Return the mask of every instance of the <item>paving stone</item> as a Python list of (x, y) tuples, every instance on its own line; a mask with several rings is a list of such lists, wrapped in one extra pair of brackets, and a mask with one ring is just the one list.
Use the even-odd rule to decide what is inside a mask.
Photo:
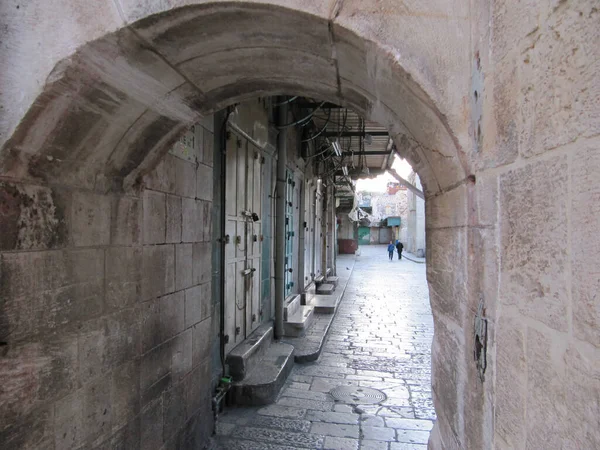
[(389, 444), (388, 442), (372, 440), (366, 440), (366, 439), (360, 441), (360, 449), (363, 450), (388, 450), (389, 448)]
[(382, 378), (387, 377), (394, 373), (394, 370), (390, 370), (385, 372), (383, 371), (362, 370), (361, 370), (356, 370), (356, 374), (359, 375)]
[(334, 379), (326, 378), (315, 378), (312, 384), (310, 389), (313, 391), (322, 392), (329, 392), (336, 387), (341, 386), (358, 386), (358, 382), (353, 380)]
[(311, 432), (317, 434), (321, 434), (327, 436), (345, 437), (354, 438), (358, 439), (359, 435), (359, 425), (337, 424), (321, 422), (314, 422), (311, 427)]
[(310, 431), (311, 422), (307, 420), (299, 420), (282, 418), (273, 416), (256, 415), (248, 421), (248, 425), (256, 427), (277, 429), (285, 431), (300, 432), (306, 433)]
[(334, 405), (334, 412), (351, 413), (353, 412), (353, 407), (350, 405), (341, 404), (338, 404)]
[(231, 433), (231, 437), (253, 440), (283, 445), (289, 445), (293, 447), (316, 448), (320, 448), (324, 442), (324, 437), (318, 435), (306, 433), (296, 433), (263, 428), (242, 426), (237, 428)]
[(366, 426), (362, 426), (361, 429), (362, 436), (366, 439), (370, 440), (391, 441), (395, 440), (396, 435), (395, 430), (391, 428), (381, 427)]
[(305, 409), (321, 411), (331, 411), (333, 408), (333, 402), (327, 402), (323, 401), (302, 399), (289, 397), (283, 397), (277, 401), (277, 405), (289, 406), (297, 408), (301, 408)]
[(308, 384), (312, 383), (314, 377), (302, 375), (292, 373), (289, 378), (291, 381), (304, 383), (308, 383)]
[(333, 378), (344, 378), (344, 375), (349, 374), (355, 374), (356, 371), (354, 369), (344, 368), (331, 367), (315, 365), (300, 367), (297, 369), (297, 373), (303, 375), (324, 377)]
[(362, 415), (361, 416), (361, 425), (364, 426), (381, 427), (385, 427), (386, 425), (384, 420), (382, 417), (366, 414)]
[(385, 422), (387, 426), (398, 429), (413, 430), (430, 431), (433, 427), (433, 422), (428, 420), (424, 420), (406, 419), (394, 417), (386, 417)]
[(427, 444), (429, 437), (430, 433), (428, 431), (406, 430), (397, 430), (397, 436), (396, 440), (399, 442), (418, 444)]
[(218, 421), (221, 422), (233, 423), (237, 425), (246, 425), (255, 417), (257, 417), (257, 412), (259, 408), (255, 407), (234, 407), (230, 408), (226, 408), (223, 412), (219, 414)]
[(293, 383), (289, 383), (287, 386), (292, 389), (303, 390), (309, 390), (310, 388), (310, 383), (305, 383), (295, 382), (291, 382)]
[(436, 415), (435, 410), (434, 408), (415, 408), (415, 418), (419, 419), (434, 420), (436, 419)]
[(216, 434), (220, 436), (226, 436), (231, 434), (232, 432), (236, 427), (236, 425), (231, 423), (219, 421), (216, 426)]
[(297, 450), (297, 447), (295, 447), (284, 445), (279, 445), (267, 443), (263, 443), (255, 441), (249, 440), (240, 440), (227, 438), (225, 439), (221, 439), (214, 445), (216, 446), (215, 450)]
[(270, 405), (260, 409), (257, 412), (258, 414), (263, 415), (273, 416), (287, 418), (296, 418), (300, 419), (304, 417), (306, 413), (306, 409), (303, 409), (285, 406), (279, 405)]
[(319, 421), (320, 422), (324, 422), (342, 424), (358, 424), (359, 419), (359, 415), (351, 413), (341, 412), (334, 412), (312, 411), (308, 411), (306, 415), (306, 419), (313, 422)]
[(358, 450), (359, 446), (359, 439), (353, 439), (340, 437), (326, 436), (325, 439), (324, 450)]
[(425, 450), (427, 449), (427, 445), (421, 444), (399, 443), (390, 443), (390, 450)]
[(360, 375), (347, 375), (346, 378), (347, 380), (366, 381), (370, 381), (377, 382), (382, 383), (380, 382), (384, 379), (381, 377), (376, 377)]
[(296, 398), (313, 400), (326, 401), (333, 401), (332, 397), (329, 394), (320, 392), (300, 389), (287, 388), (282, 391), (281, 397), (292, 397)]
[(414, 410), (412, 407), (392, 406), (388, 407), (384, 407), (379, 410), (376, 414), (384, 417), (398, 417), (412, 419), (416, 418)]

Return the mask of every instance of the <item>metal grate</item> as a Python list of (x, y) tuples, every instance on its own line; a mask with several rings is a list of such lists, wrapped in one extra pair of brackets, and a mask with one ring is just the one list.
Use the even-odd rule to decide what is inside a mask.
[(383, 392), (373, 388), (353, 386), (338, 386), (330, 391), (330, 393), (336, 400), (350, 404), (376, 404), (386, 400), (386, 396)]

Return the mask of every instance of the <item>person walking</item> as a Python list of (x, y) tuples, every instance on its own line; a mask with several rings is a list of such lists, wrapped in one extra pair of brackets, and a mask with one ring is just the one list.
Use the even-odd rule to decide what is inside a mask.
[(393, 260), (393, 256), (395, 247), (392, 241), (390, 241), (390, 242), (387, 249), (389, 254), (389, 260), (391, 261)]
[(398, 239), (396, 242), (396, 249), (398, 253), (398, 259), (401, 260), (402, 255), (403, 245)]

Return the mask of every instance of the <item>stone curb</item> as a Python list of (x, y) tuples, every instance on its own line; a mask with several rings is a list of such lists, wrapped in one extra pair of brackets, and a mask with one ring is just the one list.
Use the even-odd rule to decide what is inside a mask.
[(426, 263), (426, 260), (421, 261), (412, 259), (403, 254), (402, 256), (410, 261), (415, 262), (413, 263), (424, 264)]
[(339, 301), (335, 313), (331, 314), (329, 318), (329, 321), (323, 333), (319, 343), (318, 348), (315, 352), (294, 356), (294, 362), (300, 364), (311, 362), (317, 360), (321, 352), (324, 345), (325, 340), (329, 332), (330, 327), (332, 323), (338, 312), (340, 306), (344, 299), (345, 291), (348, 283), (353, 272), (356, 261), (356, 256), (354, 262), (350, 270), (350, 274), (343, 286)]

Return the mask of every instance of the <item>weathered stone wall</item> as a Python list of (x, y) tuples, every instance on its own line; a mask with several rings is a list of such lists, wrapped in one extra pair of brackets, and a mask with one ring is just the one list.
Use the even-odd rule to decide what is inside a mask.
[[(471, 189), (472, 207), (478, 211), (471, 215), (471, 222), (479, 226), (471, 231), (469, 255), (481, 268), (473, 268), (471, 285), (481, 292), (488, 308), (495, 337), (491, 346), (491, 356), (495, 360), (494, 441), (497, 448), (597, 448), (600, 444), (600, 303), (598, 298), (600, 257), (598, 233), (593, 230), (600, 221), (600, 132), (598, 87), (600, 83), (600, 12), (596, 1), (494, 2), (480, 11), (482, 22), (474, 25), (480, 38), (475, 49), (474, 79), (482, 75), (486, 81), (483, 96), (474, 83), (477, 125), (482, 130), (477, 137), (478, 150), (472, 155), (478, 179)], [(492, 27), (487, 31), (482, 23), (489, 17)]]
[(65, 185), (46, 186), (8, 181), (0, 182), (0, 205), (11, 214), (1, 214), (1, 280), (0, 341), (9, 344), (1, 349), (0, 376), (7, 382), (0, 396), (0, 447), (7, 448), (155, 448), (180, 442), (203, 442), (210, 433), (211, 346), (216, 333), (213, 323), (211, 289), (211, 259), (212, 125), (209, 119), (204, 127), (196, 126), (195, 154), (183, 154), (181, 146), (168, 154), (138, 189), (116, 194), (84, 190)]
[[(81, 424), (57, 434), (56, 439), (72, 439), (73, 429), (82, 430), (92, 440), (101, 434), (94, 410), (118, 418), (127, 407), (119, 403), (100, 409), (99, 389), (80, 381), (88, 360), (109, 361), (115, 350), (118, 362), (129, 361), (130, 353), (141, 355), (142, 336), (131, 336), (134, 344), (110, 338), (86, 359), (80, 359), (80, 328), (70, 326), (72, 315), (83, 314), (91, 322), (113, 308), (106, 300), (106, 276), (117, 263), (107, 264), (108, 247), (136, 239), (146, 265), (162, 258), (153, 254), (172, 247), (176, 264), (175, 244), (143, 245), (143, 227), (129, 227), (157, 195), (138, 192), (141, 176), (153, 167), (168, 146), (201, 115), (245, 98), (290, 93), (342, 103), (389, 128), (398, 150), (419, 173), (426, 194), (428, 278), (435, 325), (432, 371), (434, 400), (438, 418), (430, 442), (430, 448), (595, 448), (599, 446), (600, 349), (598, 299), (599, 146), (599, 14), (595, 0), (489, 1), (480, 2), (433, 0), (363, 2), (353, 1), (180, 2), (186, 7), (175, 9), (167, 2), (73, 2), (66, 0), (22, 2), (1, 1), (0, 58), (5, 64), (0, 92), (0, 172), (5, 200), (2, 204), (2, 315), (7, 337), (0, 369), (7, 384), (1, 394), (3, 439), (26, 439), (33, 443), (54, 439), (55, 424)], [(488, 320), (487, 365), (483, 382), (474, 361), (473, 319), (481, 302)], [(144, 277), (149, 273), (143, 265), (130, 264), (110, 277)], [(125, 372), (94, 379), (124, 387)], [(100, 334), (109, 336), (120, 322), (107, 320)], [(43, 218), (21, 231), (21, 216)], [(163, 398), (147, 413), (159, 416)], [(127, 195), (104, 196), (124, 186)], [(79, 407), (85, 414), (64, 417)], [(155, 278), (148, 286), (163, 286)], [(127, 396), (115, 390), (114, 399)]]
[(407, 194), (407, 189), (402, 189), (392, 195), (385, 193), (371, 193), (371, 199), (372, 215), (375, 221), (379, 222), (388, 217), (401, 217), (401, 226), (405, 228), (408, 211)]

